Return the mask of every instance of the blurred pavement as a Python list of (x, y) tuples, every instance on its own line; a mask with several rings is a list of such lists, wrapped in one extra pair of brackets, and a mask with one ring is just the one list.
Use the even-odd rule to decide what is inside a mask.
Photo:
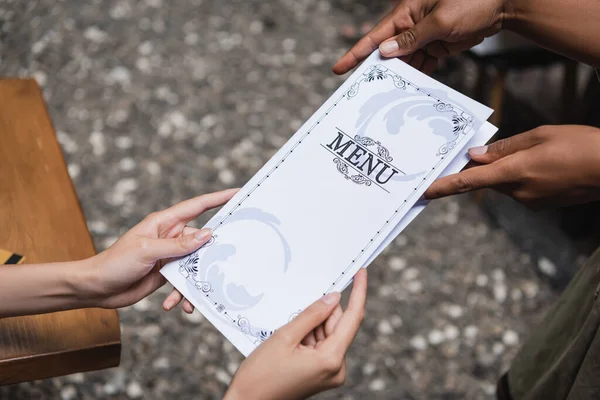
[[(160, 0), (20, 1), (0, 0), (0, 76), (34, 76), (41, 85), (73, 180), (99, 252), (149, 213), (202, 193), (243, 185), (344, 80), (331, 74), (330, 67), (346, 48), (337, 30), (354, 17), (328, 0), (202, 0), (174, 1)], [(556, 296), (535, 275), (529, 254), (523, 254), (467, 197), (437, 201), (370, 267), (369, 300), (365, 323), (348, 356), (349, 373), (346, 386), (318, 397), (325, 399), (493, 399), (495, 383), (533, 326)], [(141, 302), (121, 311), (123, 354), (120, 368), (0, 388), (0, 399), (220, 399), (242, 358), (198, 312), (188, 317), (178, 310), (167, 314), (160, 307), (169, 287)]]

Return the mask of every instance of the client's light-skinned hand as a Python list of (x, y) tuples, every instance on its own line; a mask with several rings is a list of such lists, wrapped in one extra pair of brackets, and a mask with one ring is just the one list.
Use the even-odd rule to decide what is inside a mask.
[[(264, 343), (257, 348), (240, 366), (225, 397), (226, 400), (244, 399), (249, 400), (276, 400), (303, 399), (320, 392), (340, 386), (345, 382), (346, 375), (345, 356), (358, 331), (363, 319), (367, 287), (367, 277), (366, 270), (361, 270), (355, 277), (347, 308), (344, 312), (340, 305), (340, 293), (332, 293), (315, 302), (289, 323), (277, 331)], [(322, 332), (315, 335), (316, 330)]]
[[(152, 293), (167, 282), (159, 272), (160, 268), (173, 257), (178, 257), (191, 253), (207, 242), (213, 233), (209, 230), (198, 230), (185, 225), (207, 210), (224, 204), (236, 193), (236, 189), (209, 194), (185, 201), (165, 210), (151, 214), (125, 234), (108, 249), (88, 259), (47, 264), (23, 264), (0, 269), (0, 318), (60, 311), (87, 307), (118, 308), (132, 305)], [(185, 303), (184, 310), (191, 312), (191, 304)]]
[[(232, 189), (197, 197), (183, 202), (164, 210), (150, 214), (142, 221), (126, 233), (108, 249), (86, 261), (89, 265), (86, 275), (85, 292), (95, 307), (116, 308), (133, 304), (150, 294), (166, 283), (159, 271), (162, 266), (172, 258), (186, 255), (198, 249), (211, 238), (212, 232), (208, 229), (197, 229), (185, 226), (191, 221), (195, 219), (206, 211), (225, 204), (238, 190)], [(184, 308), (191, 313), (191, 304), (185, 304)]]

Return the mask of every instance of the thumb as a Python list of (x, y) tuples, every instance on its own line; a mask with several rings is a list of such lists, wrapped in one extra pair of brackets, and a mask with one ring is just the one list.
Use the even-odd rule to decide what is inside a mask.
[(516, 152), (528, 149), (540, 143), (536, 135), (527, 132), (497, 141), (489, 145), (485, 146), (476, 147), (469, 149), (469, 154), (472, 160), (481, 164), (489, 164)]
[(149, 239), (144, 245), (142, 249), (144, 259), (153, 261), (168, 258), (184, 256), (196, 250), (209, 241), (212, 236), (212, 230), (208, 229), (201, 229), (201, 230), (185, 235), (173, 238), (163, 239)]
[(333, 312), (340, 301), (341, 295), (337, 292), (333, 292), (323, 297), (315, 302), (298, 315), (297, 317), (277, 331), (277, 334), (288, 342), (293, 345), (297, 345), (313, 330), (324, 322)]
[(430, 43), (448, 36), (447, 30), (438, 23), (434, 13), (429, 15), (409, 29), (390, 39), (382, 43), (379, 48), (383, 56), (388, 57), (399, 57), (411, 54), (424, 47)]

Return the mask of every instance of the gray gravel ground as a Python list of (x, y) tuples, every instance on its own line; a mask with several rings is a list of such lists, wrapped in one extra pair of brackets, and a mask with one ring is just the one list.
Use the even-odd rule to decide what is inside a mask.
[[(104, 249), (148, 213), (202, 193), (243, 185), (343, 80), (330, 74), (330, 67), (346, 48), (338, 36), (338, 28), (354, 16), (324, 0), (206, 0), (174, 1), (163, 0), (17, 1), (0, 0), (0, 73), (5, 76), (34, 76), (41, 85), (98, 250)], [(370, 268), (368, 311), (364, 325), (348, 356), (349, 372), (346, 387), (320, 396), (324, 399), (493, 399), (495, 381), (506, 368), (530, 329), (556, 297), (534, 274), (531, 258), (516, 247), (503, 232), (494, 227), (467, 197), (436, 201)], [(189, 317), (179, 311), (164, 313), (159, 306), (169, 287), (121, 312), (123, 352), (120, 368), (0, 388), (1, 399), (165, 399), (220, 399), (242, 358), (198, 312)]]

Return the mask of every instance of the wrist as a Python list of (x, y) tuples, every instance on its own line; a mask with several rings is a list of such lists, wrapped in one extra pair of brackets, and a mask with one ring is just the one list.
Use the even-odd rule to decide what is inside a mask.
[(101, 297), (101, 293), (97, 289), (97, 279), (94, 272), (95, 257), (68, 263), (67, 263), (63, 272), (63, 278), (66, 286), (77, 303), (77, 308), (83, 308), (97, 306)]
[(257, 393), (251, 390), (247, 387), (240, 388), (239, 381), (236, 381), (235, 376), (227, 391), (223, 400), (259, 400), (257, 399), (264, 400), (272, 397), (266, 397)]

